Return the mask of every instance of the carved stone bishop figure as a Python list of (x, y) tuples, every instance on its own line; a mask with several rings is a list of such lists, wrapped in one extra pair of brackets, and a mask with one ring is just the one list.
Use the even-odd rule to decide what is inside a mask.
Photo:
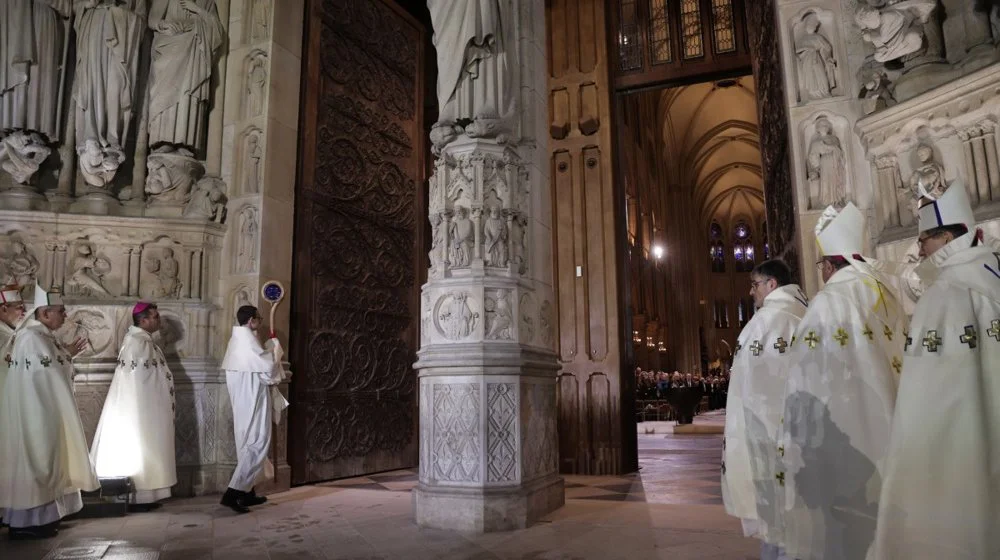
[(449, 252), (449, 261), (452, 267), (468, 267), (471, 263), (475, 233), (473, 221), (469, 218), (469, 212), (467, 208), (460, 206), (456, 208), (454, 220), (450, 223), (450, 236), (451, 244)]
[(500, 267), (505, 267), (508, 263), (508, 231), (506, 222), (501, 213), (500, 207), (494, 207), (489, 208), (489, 213), (484, 225), (485, 249), (484, 261), (487, 266)]
[(214, 0), (153, 0), (149, 16), (148, 26), (154, 33), (151, 49), (151, 66), (149, 82), (149, 144), (154, 147), (165, 143), (177, 146), (184, 146), (197, 150), (203, 146), (207, 124), (208, 108), (211, 91), (211, 78), (215, 56), (223, 44), (224, 32)]

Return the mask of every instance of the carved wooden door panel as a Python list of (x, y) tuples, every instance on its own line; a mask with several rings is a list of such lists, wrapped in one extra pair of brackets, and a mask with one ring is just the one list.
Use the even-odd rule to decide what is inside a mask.
[(422, 254), (424, 206), (423, 187), (422, 65), (424, 33), (419, 24), (388, 0), (312, 0), (308, 8), (300, 147), (300, 177), (296, 192), (292, 351), (295, 368), (292, 390), (290, 457), (293, 483), (298, 484), (413, 466), (417, 463), (417, 412), (415, 371), (411, 368), (418, 344), (419, 288), (426, 265)]

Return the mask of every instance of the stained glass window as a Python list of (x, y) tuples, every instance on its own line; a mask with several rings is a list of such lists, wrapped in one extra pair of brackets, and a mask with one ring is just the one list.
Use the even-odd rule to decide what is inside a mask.
[(650, 28), (649, 35), (652, 64), (658, 64), (672, 62), (673, 58), (671, 39), (671, 31), (667, 0), (649, 0)]
[(711, 270), (718, 273), (724, 273), (726, 256), (725, 245), (723, 239), (723, 232), (721, 227), (717, 222), (713, 222), (710, 227), (709, 243)]
[(629, 71), (641, 68), (642, 64), (642, 54), (640, 49), (638, 17), (636, 0), (621, 0), (620, 7), (619, 52), (619, 66), (622, 71)]
[(747, 223), (741, 221), (734, 227), (733, 234), (733, 250), (736, 272), (748, 272), (752, 270), (755, 263), (755, 250), (750, 229)]
[(682, 50), (684, 59), (697, 58), (704, 55), (704, 49), (702, 33), (703, 33), (702, 23), (698, 0), (681, 0), (681, 8), (680, 12), (682, 32)]
[(736, 51), (735, 27), (734, 22), (732, 0), (712, 0), (712, 27), (716, 53), (727, 53)]

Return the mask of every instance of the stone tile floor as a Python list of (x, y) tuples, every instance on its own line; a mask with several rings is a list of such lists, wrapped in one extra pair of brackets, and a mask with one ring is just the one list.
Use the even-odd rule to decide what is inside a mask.
[(57, 539), (37, 542), (13, 542), (0, 537), (0, 560), (50, 560), (287, 560), (297, 559), (366, 560), (385, 559), (442, 560), (724, 559), (757, 558), (757, 542), (741, 537), (739, 523), (725, 515), (719, 495), (719, 464), (721, 457), (721, 436), (640, 436), (640, 474), (620, 477), (566, 477), (567, 505), (529, 529), (507, 533), (472, 535), (418, 528), (413, 524), (411, 489), (416, 483), (415, 471), (401, 471), (298, 488), (270, 497), (269, 503), (246, 515), (237, 515), (218, 505), (218, 496), (171, 500), (158, 511), (113, 518), (66, 521)]

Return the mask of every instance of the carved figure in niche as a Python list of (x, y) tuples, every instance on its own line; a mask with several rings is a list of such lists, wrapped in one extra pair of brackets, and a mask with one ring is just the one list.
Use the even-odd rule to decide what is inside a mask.
[(262, 115), (264, 111), (265, 100), (267, 81), (267, 59), (265, 55), (261, 53), (257, 53), (251, 57), (247, 67), (245, 91), (244, 90), (246, 107), (244, 113), (244, 118), (253, 118)]
[(528, 221), (527, 217), (519, 213), (515, 213), (512, 224), (513, 228), (513, 250), (512, 261), (517, 265), (519, 274), (524, 274), (527, 270), (527, 265), (525, 241), (525, 235), (527, 231)]
[(234, 304), (233, 311), (237, 310), (241, 307), (249, 305), (255, 305), (251, 292), (246, 286), (241, 286), (236, 292), (234, 296)]
[(837, 86), (836, 72), (837, 64), (831, 44), (820, 30), (821, 24), (819, 17), (815, 12), (810, 12), (803, 17), (799, 25), (800, 31), (796, 39), (796, 53), (798, 64), (798, 72), (800, 95), (800, 100), (817, 100), (830, 97), (833, 89)]
[(259, 248), (259, 237), (258, 233), (259, 227), (257, 220), (256, 211), (252, 206), (242, 209), (239, 219), (239, 233), (237, 241), (237, 251), (234, 269), (234, 273), (240, 274), (245, 273), (251, 273), (257, 270), (257, 263)]
[(933, 148), (926, 144), (920, 144), (915, 151), (920, 165), (914, 171), (909, 180), (909, 186), (912, 197), (911, 208), (916, 217), (918, 208), (917, 203), (920, 197), (925, 196), (935, 199), (939, 198), (947, 188), (945, 181), (945, 171), (943, 166), (935, 161)]
[(28, 133), (20, 130), (11, 133), (4, 137), (0, 143), (0, 165), (17, 183), (27, 184), (51, 152), (44, 139), (40, 134), (33, 132)]
[(253, 194), (260, 192), (261, 168), (260, 170), (263, 153), (259, 141), (259, 136), (256, 132), (246, 135), (245, 141), (243, 170), (244, 168), (243, 187), (244, 193)]
[(0, 56), (3, 60), (0, 69), (0, 130), (29, 130), (43, 134), (51, 143), (60, 140), (60, 111), (67, 49), (69, 20), (73, 6), (72, 0), (5, 0), (0, 7), (0, 29), (4, 30), (0, 37)]
[(124, 145), (135, 106), (135, 86), (140, 43), (143, 35), (143, 22), (146, 16), (146, 0), (109, 1), (105, 0), (75, 0), (74, 5), (77, 46), (77, 63), (74, 75), (75, 88), (73, 97), (76, 105), (76, 139), (81, 171), (85, 180), (92, 185), (102, 188), (109, 183), (124, 158)]
[(493, 313), (487, 315), (487, 319), (490, 319), (487, 331), (486, 338), (493, 340), (509, 340), (513, 338), (512, 331), (513, 320), (507, 290), (498, 290), (495, 298)]
[(488, 266), (499, 267), (505, 267), (508, 263), (508, 230), (506, 222), (499, 207), (494, 206), (489, 208), (489, 214), (484, 225), (485, 249), (485, 264)]
[(57, 332), (58, 339), (67, 347), (77, 340), (85, 340), (86, 344), (80, 356), (91, 356), (102, 353), (111, 342), (112, 331), (109, 327), (104, 315), (97, 311), (88, 309), (79, 309), (70, 314), (63, 328)]
[(437, 213), (430, 216), (430, 221), (432, 229), (432, 245), (428, 255), (431, 268), (432, 271), (438, 270), (442, 263), (442, 254), (441, 256), (442, 247), (447, 243), (445, 239), (444, 230), (441, 226), (442, 222), (442, 218), (441, 214)]
[(153, 151), (147, 158), (147, 179), (144, 189), (148, 196), (148, 205), (181, 205), (189, 201), (192, 184), (204, 174), (204, 166), (194, 158), (194, 154), (186, 149), (175, 149), (170, 146), (161, 146)]
[(895, 105), (896, 101), (891, 90), (891, 85), (885, 71), (880, 68), (871, 68), (863, 71), (860, 81), (864, 84), (859, 94), (859, 98), (862, 99), (862, 109), (866, 115), (871, 114), (875, 112)]
[(11, 243), (11, 251), (0, 263), (0, 279), (3, 285), (14, 284), (21, 286), (34, 284), (39, 268), (39, 262), (22, 241), (14, 239)]
[(879, 62), (895, 61), (903, 57), (917, 53), (924, 48), (924, 27), (937, 5), (937, 0), (907, 0), (903, 2), (891, 3), (878, 8), (861, 2), (854, 17), (862, 32), (862, 39), (872, 44), (875, 50), (874, 59)]
[(434, 32), (433, 41), (437, 53), (438, 69), (437, 97), (440, 114), (438, 122), (432, 127), (431, 138), (436, 152), (463, 132), (472, 137), (495, 137), (503, 142), (507, 127), (504, 122), (514, 113), (513, 71), (513, 36), (508, 32), (515, 25), (509, 2), (502, 0), (427, 0)]
[(153, 32), (151, 63), (149, 82), (149, 144), (154, 147), (164, 143), (187, 147), (197, 150), (201, 148), (205, 139), (209, 101), (212, 89), (211, 80), (215, 57), (224, 41), (224, 30), (218, 15), (215, 0), (152, 0), (148, 26)]
[(87, 183), (96, 187), (103, 188), (109, 185), (113, 179), (119, 166), (124, 162), (125, 154), (120, 148), (112, 146), (104, 147), (95, 139), (86, 139), (83, 145), (77, 147), (78, 157), (81, 174)]
[(164, 248), (160, 258), (150, 258), (147, 262), (147, 271), (156, 275), (158, 282), (158, 288), (154, 292), (154, 297), (159, 298), (166, 298), (179, 299), (181, 290), (183, 285), (178, 279), (179, 271), (179, 262), (173, 257), (174, 253), (172, 249)]
[(270, 11), (269, 0), (251, 0), (249, 13), (250, 15), (249, 22), (250, 26), (249, 31), (249, 37), (251, 42), (261, 41), (267, 39), (269, 35), (268, 31), (270, 19)]
[(471, 308), (467, 305), (467, 294), (459, 293), (451, 294), (451, 299), (447, 306), (439, 317), (439, 321), (443, 326), (444, 335), (451, 340), (458, 340), (467, 337), (474, 331), (478, 318), (478, 314), (472, 312)]
[(547, 347), (551, 347), (553, 340), (555, 323), (553, 305), (548, 301), (544, 301), (541, 306), (539, 314), (539, 320), (540, 334), (543, 344)]
[(183, 212), (184, 217), (224, 223), (225, 222), (227, 198), (226, 193), (226, 183), (218, 176), (205, 176), (197, 182), (188, 203)]
[(449, 236), (451, 241), (451, 245), (449, 251), (449, 261), (452, 267), (468, 267), (471, 263), (475, 232), (473, 223), (469, 216), (469, 209), (459, 206), (456, 210), (455, 216), (449, 227)]
[(180, 319), (172, 314), (161, 314), (161, 321), (160, 330), (153, 335), (155, 341), (160, 347), (165, 355), (171, 356), (177, 356), (179, 352), (176, 346), (184, 337), (184, 326)]
[(830, 205), (846, 202), (846, 172), (844, 155), (839, 138), (834, 134), (831, 122), (825, 117), (821, 117), (816, 122), (816, 130), (809, 147), (807, 165), (810, 190), (811, 207), (816, 210)]
[(111, 269), (111, 264), (107, 259), (95, 255), (89, 245), (84, 244), (77, 247), (77, 254), (73, 262), (73, 272), (66, 284), (78, 294), (97, 297), (104, 296), (110, 296), (110, 293), (104, 285), (104, 277)]

